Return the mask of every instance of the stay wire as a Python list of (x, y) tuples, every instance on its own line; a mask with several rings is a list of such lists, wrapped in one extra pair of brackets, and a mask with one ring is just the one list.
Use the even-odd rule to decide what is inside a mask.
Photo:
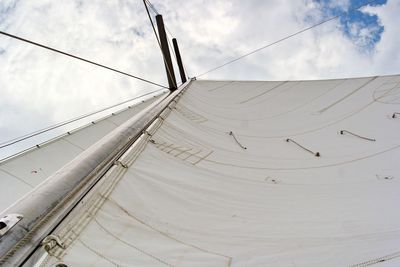
[(143, 3), (144, 5), (149, 19), (154, 33), (156, 38), (161, 52), (163, 57), (163, 60), (165, 64), (168, 74), (168, 75), (174, 84), (175, 87), (177, 87), (177, 86), (173, 78), (172, 73), (172, 72), (169, 67), (167, 63), (166, 58), (162, 49), (160, 40), (155, 28), (152, 18), (145, 0), (143, 0)]
[(34, 45), (66, 56), (97, 66), (117, 73), (145, 82), (153, 85), (167, 89), (170, 89), (167, 87), (162, 85), (148, 80), (116, 69), (84, 58), (68, 53), (52, 47), (39, 43), (20, 37), (0, 30), (0, 34), (14, 39)]
[[(160, 14), (156, 8), (154, 6), (149, 0), (146, 0), (146, 1), (150, 8), (153, 12), (156, 15), (160, 15)], [(169, 34), (171, 38), (174, 38), (174, 36), (171, 32), (167, 26), (165, 22), (164, 21), (164, 26), (167, 31), (167, 34)], [(173, 47), (168, 37), (167, 40), (172, 51), (175, 56), (175, 62), (176, 60), (176, 56), (175, 51), (171, 48)]]
[[(150, 8), (156, 15), (160, 15), (160, 14), (153, 4), (148, 0), (145, 1), (148, 3), (148, 4)], [(171, 36), (172, 38), (173, 36), (173, 35), (167, 26), (166, 24), (165, 27), (165, 28), (167, 31)]]
[(158, 89), (135, 97), (113, 105), (103, 108), (99, 110), (82, 115), (53, 125), (30, 133), (10, 140), (2, 143), (0, 143), (0, 149), (4, 148), (22, 141), (36, 136), (41, 134), (58, 128), (72, 123), (88, 117), (99, 113), (110, 109), (127, 103), (140, 98), (160, 91), (165, 89)]
[[(219, 69), (246, 57), (256, 53), (264, 49), (272, 46), (288, 39), (295, 36), (307, 31), (321, 25), (336, 19), (344, 15), (337, 15), (332, 17), (331, 17), (318, 23), (303, 29), (289, 35), (278, 40), (261, 47), (252, 51), (242, 55), (221, 65), (215, 67), (209, 70), (198, 75), (196, 76), (199, 77)], [(378, 0), (371, 0), (355, 8), (350, 9), (345, 13), (347, 14), (351, 11), (357, 10), (363, 7), (372, 3), (376, 2)]]

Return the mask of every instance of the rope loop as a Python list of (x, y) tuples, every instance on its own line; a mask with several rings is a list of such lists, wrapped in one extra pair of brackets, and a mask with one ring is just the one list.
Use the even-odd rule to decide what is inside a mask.
[(301, 148), (317, 157), (320, 157), (321, 156), (319, 152), (314, 152), (311, 150), (306, 148), (295, 141), (289, 138), (285, 140), (287, 141), (285, 142), (291, 142), (295, 144)]
[(238, 140), (232, 131), (230, 131), (229, 134), (230, 135), (233, 137), (236, 142), (242, 149), (246, 150), (248, 148), (244, 146), (238, 141)]
[(375, 142), (376, 140), (372, 138), (370, 138), (364, 137), (359, 135), (346, 130), (341, 130), (340, 133), (341, 135), (345, 135), (343, 134), (347, 133), (356, 137), (366, 140)]

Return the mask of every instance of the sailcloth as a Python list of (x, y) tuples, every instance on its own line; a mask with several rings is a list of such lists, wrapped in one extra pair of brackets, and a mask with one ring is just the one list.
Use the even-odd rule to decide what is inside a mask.
[[(107, 173), (52, 233), (60, 239), (62, 245), (53, 246), (46, 251), (42, 247), (34, 254), (39, 266), (54, 266), (62, 263), (68, 266), (368, 266), (379, 262), (383, 266), (400, 266), (400, 166), (400, 120), (394, 113), (400, 111), (400, 75), (362, 78), (306, 81), (191, 81), (181, 98), (170, 106), (168, 114), (151, 125), (142, 136)], [(89, 135), (80, 135), (81, 140), (86, 140)]]
[(157, 96), (145, 99), (143, 101), (101, 119), (95, 121), (78, 129), (69, 132), (57, 138), (34, 147), (4, 160), (0, 161), (0, 179), (3, 185), (8, 185), (0, 187), (0, 211), (2, 211), (26, 194), (52, 174), (100, 139), (123, 123), (128, 119), (142, 110), (158, 99), (162, 98), (162, 94)]

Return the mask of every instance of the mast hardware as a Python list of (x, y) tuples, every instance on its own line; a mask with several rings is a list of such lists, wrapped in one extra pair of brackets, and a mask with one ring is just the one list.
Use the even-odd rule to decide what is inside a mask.
[(58, 246), (62, 248), (63, 249), (65, 249), (65, 246), (59, 237), (55, 235), (48, 235), (50, 236), (46, 236), (41, 243), (41, 244), (46, 251), (49, 252), (55, 247)]
[(6, 215), (0, 219), (0, 238), (6, 234), (12, 227), (16, 225), (19, 221), (23, 219), (23, 215), (19, 214), (9, 214), (7, 215)]

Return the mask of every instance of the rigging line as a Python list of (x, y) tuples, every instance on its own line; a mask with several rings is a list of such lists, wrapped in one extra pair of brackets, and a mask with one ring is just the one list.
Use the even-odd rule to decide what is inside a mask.
[(154, 91), (153, 91), (130, 99), (101, 109), (72, 119), (64, 121), (48, 127), (42, 129), (13, 139), (2, 143), (0, 145), (0, 149), (1, 149), (22, 141), (33, 137), (49, 131), (69, 124), (88, 117), (110, 109), (121, 105), (137, 99), (145, 96), (149, 95), (165, 89), (159, 89)]
[(375, 142), (376, 140), (376, 139), (364, 137), (365, 136), (361, 136), (352, 132), (345, 130), (341, 130), (340, 133), (341, 135), (345, 135), (343, 134), (347, 133), (356, 137), (366, 140)]
[(167, 70), (168, 75), (174, 84), (175, 87), (177, 87), (177, 86), (172, 76), (172, 73), (167, 63), (166, 58), (162, 49), (160, 40), (158, 35), (157, 34), (154, 24), (149, 11), (148, 7), (146, 3), (146, 0), (143, 0), (143, 3), (145, 7), (149, 19), (154, 33), (158, 43), (160, 49), (162, 54), (163, 60)]
[(75, 55), (56, 49), (49, 46), (32, 41), (12, 34), (1, 31), (0, 30), (0, 34), (7, 36), (11, 38), (31, 44), (51, 51), (70, 57), (75, 59), (80, 60), (93, 65), (112, 71), (141, 81), (157, 86), (164, 88), (169, 89), (168, 87), (162, 85), (148, 80), (128, 73), (123, 71), (118, 70), (107, 66)]
[(314, 152), (311, 150), (301, 145), (292, 139), (288, 138), (287, 140), (286, 138), (286, 142), (291, 142), (295, 144), (306, 151), (316, 156), (316, 157), (320, 157), (320, 153), (318, 152)]
[(147, 3), (151, 10), (157, 15), (159, 15), (160, 14), (156, 8), (154, 6), (149, 0), (146, 0)]
[[(278, 40), (261, 47), (240, 56), (221, 65), (215, 67), (209, 70), (198, 75), (196, 77), (200, 77), (211, 72), (219, 69), (225, 66), (235, 62), (241, 59), (256, 53), (264, 49), (272, 46), (288, 39), (295, 36), (321, 25), (336, 19), (344, 15), (338, 15), (331, 17), (318, 23), (303, 29), (284, 37)], [(371, 0), (355, 8), (350, 9), (345, 13), (347, 14), (351, 11), (357, 10), (365, 6), (377, 1), (378, 0)]]
[[(160, 14), (153, 4), (148, 0), (145, 0), (148, 4), (150, 8), (156, 15), (160, 15)], [(171, 32), (167, 26), (168, 25), (164, 25), (166, 30), (167, 30), (167, 31), (171, 36), (172, 37), (174, 36)]]
[(232, 131), (231, 130), (228, 134), (232, 136), (236, 142), (241, 148), (246, 150), (248, 148), (244, 146), (238, 141), (238, 140)]

